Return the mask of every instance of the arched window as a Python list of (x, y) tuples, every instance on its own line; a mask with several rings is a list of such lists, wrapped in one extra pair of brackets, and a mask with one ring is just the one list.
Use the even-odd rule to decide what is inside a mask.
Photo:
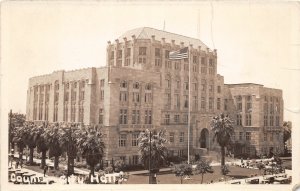
[(146, 83), (145, 89), (147, 90), (151, 90), (151, 84), (149, 82), (147, 85)]
[(126, 81), (122, 81), (120, 85), (121, 88), (127, 88), (127, 82)]
[(133, 88), (135, 89), (139, 89), (139, 83), (137, 82), (133, 84)]
[(59, 81), (57, 79), (55, 82), (55, 90), (59, 90)]

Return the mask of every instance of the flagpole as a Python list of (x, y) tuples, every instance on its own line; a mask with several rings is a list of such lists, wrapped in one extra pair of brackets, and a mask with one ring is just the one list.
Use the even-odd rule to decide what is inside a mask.
[(188, 52), (188, 56), (189, 72), (189, 86), (188, 84), (189, 90), (189, 100), (188, 104), (189, 102), (188, 109), (188, 164), (190, 164), (190, 110), (191, 102), (190, 98), (191, 88), (191, 73), (190, 58), (190, 44), (189, 42)]

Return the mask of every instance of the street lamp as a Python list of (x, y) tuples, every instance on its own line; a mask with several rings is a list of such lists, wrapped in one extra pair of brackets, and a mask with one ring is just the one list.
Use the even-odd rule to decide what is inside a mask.
[(149, 143), (150, 141), (149, 148), (149, 184), (152, 184), (151, 167), (151, 143), (152, 145), (151, 140), (152, 142), (151, 138), (152, 134), (151, 136), (151, 130), (148, 132), (150, 132)]

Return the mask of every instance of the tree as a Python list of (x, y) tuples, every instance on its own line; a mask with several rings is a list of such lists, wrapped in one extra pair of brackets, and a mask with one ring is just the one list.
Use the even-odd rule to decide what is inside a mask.
[(59, 139), (60, 147), (63, 149), (61, 150), (68, 153), (68, 174), (73, 174), (74, 172), (74, 161), (77, 156), (78, 151), (77, 142), (78, 139), (81, 135), (81, 131), (80, 129), (76, 129), (68, 128), (68, 130), (66, 130), (60, 131), (61, 135), (60, 134)]
[(196, 174), (200, 174), (202, 175), (201, 179), (201, 183), (202, 185), (203, 181), (204, 174), (209, 173), (213, 173), (213, 171), (212, 167), (208, 161), (203, 160), (199, 160), (198, 162), (197, 160), (196, 167), (196, 171), (195, 169)]
[[(221, 148), (221, 169), (224, 169), (225, 161), (225, 147), (227, 147), (231, 142), (231, 137), (234, 132), (233, 123), (233, 121), (229, 118), (228, 114), (226, 117), (224, 114), (219, 115), (221, 116), (215, 116), (211, 122), (212, 131), (214, 132), (213, 142), (215, 139)], [(226, 172), (222, 170), (223, 175)]]
[(62, 152), (62, 148), (61, 148), (59, 140), (60, 134), (58, 127), (50, 127), (46, 134), (45, 133), (46, 142), (49, 147), (49, 158), (53, 157), (54, 155), (54, 169), (58, 169), (59, 161), (59, 157), (61, 156)]
[(102, 139), (102, 133), (91, 130), (89, 132), (85, 131), (83, 131), (77, 144), (78, 144), (78, 148), (82, 151), (82, 155), (84, 159), (85, 158), (87, 163), (90, 167), (90, 175), (93, 175), (94, 177), (95, 165), (97, 165), (102, 157), (103, 157), (105, 145)]
[(115, 172), (119, 172), (123, 170), (125, 166), (125, 162), (122, 160), (117, 160), (114, 162), (114, 166)]
[(41, 164), (41, 168), (43, 169), (46, 164), (46, 154), (49, 149), (49, 146), (47, 144), (47, 134), (49, 133), (50, 129), (46, 129), (45, 126), (42, 126), (38, 127), (37, 131), (38, 137), (36, 141), (37, 148), (37, 152), (41, 152), (42, 153)]
[(24, 126), (23, 137), (25, 143), (28, 147), (30, 151), (29, 160), (29, 164), (32, 165), (33, 163), (33, 157), (34, 149), (36, 146), (37, 141), (39, 134), (39, 128), (36, 126), (32, 124), (29, 124)]
[(15, 134), (14, 132), (15, 128), (22, 127), (23, 127), (25, 122), (26, 116), (23, 114), (16, 113), (12, 113), (12, 111), (10, 111), (9, 116), (9, 143), (12, 149), (13, 147), (14, 149), (14, 140), (13, 142)]
[[(291, 137), (292, 130), (292, 126), (291, 122), (284, 122), (283, 125), (283, 142), (284, 146), (285, 144)], [(285, 145), (284, 149), (284, 153), (287, 154), (288, 150), (288, 149)]]
[(165, 145), (167, 142), (166, 136), (166, 132), (163, 130), (153, 132), (153, 133), (147, 129), (146, 128), (145, 132), (141, 132), (138, 138), (138, 145), (141, 161), (143, 161), (145, 169), (149, 169), (149, 176), (150, 180), (149, 183), (156, 183), (155, 173), (159, 172), (160, 167), (166, 159), (167, 155), (167, 149)]
[(14, 128), (13, 133), (14, 134), (13, 139), (13, 144), (14, 142), (17, 146), (19, 154), (19, 159), (21, 160), (23, 155), (23, 151), (26, 146), (26, 145), (23, 138), (23, 133), (25, 129), (25, 127), (16, 127), (18, 128)]
[(192, 171), (192, 166), (191, 164), (183, 163), (181, 164), (177, 164), (172, 166), (172, 170), (175, 174), (175, 176), (180, 177), (180, 179), (181, 185), (183, 182), (183, 178), (184, 176), (188, 176), (192, 175), (193, 169)]
[(265, 164), (263, 162), (259, 162), (257, 165), (258, 170), (259, 168), (260, 173), (262, 172), (260, 171), (265, 169)]

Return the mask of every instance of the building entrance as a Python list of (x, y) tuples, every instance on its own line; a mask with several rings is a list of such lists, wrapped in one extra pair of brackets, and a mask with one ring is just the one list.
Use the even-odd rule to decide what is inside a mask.
[(209, 146), (209, 134), (208, 129), (204, 128), (204, 130), (203, 128), (200, 134), (200, 147), (203, 148), (208, 148)]

